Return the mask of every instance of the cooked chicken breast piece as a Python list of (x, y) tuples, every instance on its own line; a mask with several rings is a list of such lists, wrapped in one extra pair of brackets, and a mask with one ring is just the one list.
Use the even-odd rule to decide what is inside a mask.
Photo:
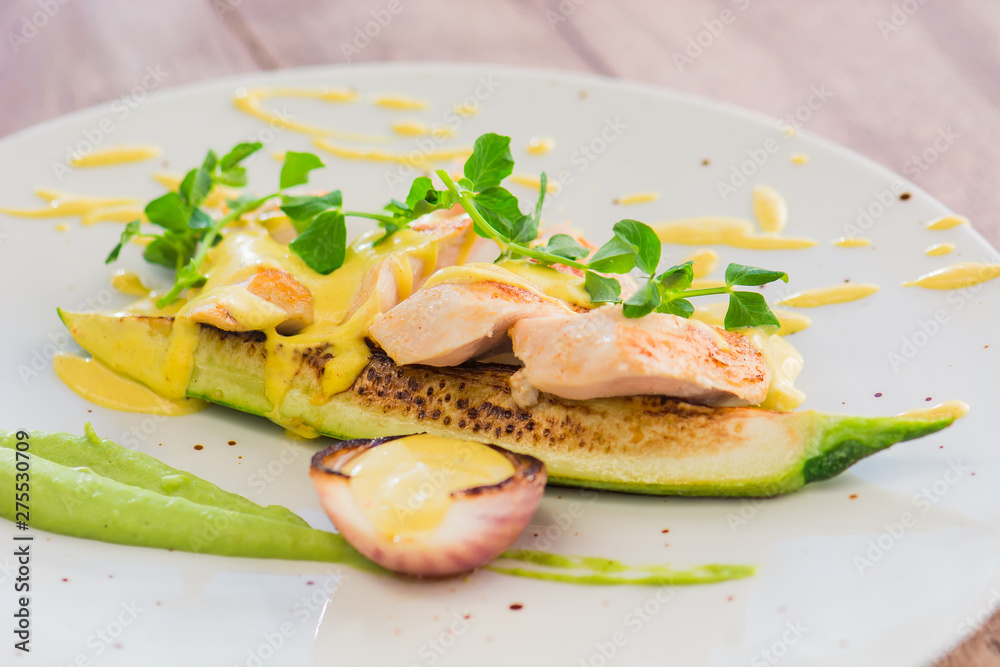
[(507, 332), (514, 323), (527, 318), (573, 315), (575, 311), (564, 303), (524, 288), (500, 282), (480, 281), (479, 282), (441, 283), (422, 289), (376, 319), (369, 329), (369, 335), (398, 365), (419, 364), (434, 366), (452, 366), (477, 357), (507, 342)]
[(374, 306), (378, 312), (386, 312), (419, 288), (430, 274), (440, 268), (457, 264), (464, 261), (478, 238), (472, 229), (472, 220), (461, 209), (453, 208), (447, 211), (435, 212), (413, 222), (410, 226), (411, 230), (438, 243), (436, 252), (411, 254), (408, 258), (405, 253), (390, 253), (375, 264), (365, 277), (358, 292), (353, 298), (348, 317), (363, 305), (375, 300)]
[(194, 302), (188, 314), (191, 320), (229, 331), (246, 331), (267, 329), (273, 327), (280, 333), (287, 335), (295, 333), (313, 322), (313, 301), (311, 291), (288, 272), (278, 269), (262, 267), (249, 278), (234, 284), (221, 287), (212, 292), (210, 298)]
[(767, 395), (771, 372), (761, 352), (741, 335), (695, 321), (667, 314), (654, 313), (642, 318), (630, 319), (623, 315), (621, 306), (607, 306), (578, 315), (524, 319), (514, 324), (510, 332), (514, 353), (525, 366), (510, 379), (515, 400), (526, 407), (535, 404), (539, 390), (574, 400), (645, 394), (666, 395), (704, 404), (730, 406), (759, 404)]

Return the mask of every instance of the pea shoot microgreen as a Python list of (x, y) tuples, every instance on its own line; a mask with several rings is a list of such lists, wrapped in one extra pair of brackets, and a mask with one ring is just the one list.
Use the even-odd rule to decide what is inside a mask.
[[(214, 151), (209, 151), (201, 166), (188, 172), (177, 189), (150, 202), (144, 209), (149, 222), (163, 230), (158, 233), (143, 232), (137, 219), (129, 223), (105, 262), (116, 261), (125, 243), (136, 236), (151, 238), (143, 254), (147, 261), (176, 270), (175, 285), (157, 302), (160, 307), (176, 301), (185, 289), (199, 287), (206, 280), (200, 269), (209, 251), (219, 240), (227, 225), (275, 198), (299, 234), (288, 248), (319, 274), (330, 274), (343, 264), (347, 247), (346, 217), (372, 218), (384, 232), (374, 243), (382, 243), (424, 215), (460, 204), (472, 219), (475, 232), (500, 246), (499, 259), (526, 258), (545, 266), (564, 265), (584, 272), (584, 287), (594, 303), (621, 303), (625, 317), (638, 318), (656, 312), (690, 318), (694, 312), (691, 297), (726, 294), (730, 297), (724, 326), (728, 329), (779, 324), (760, 292), (733, 289), (739, 286), (753, 287), (788, 278), (786, 273), (737, 264), (727, 266), (724, 286), (691, 290), (694, 275), (691, 261), (657, 272), (663, 247), (653, 228), (636, 220), (624, 219), (614, 224), (612, 238), (593, 253), (568, 234), (554, 234), (543, 244), (538, 240), (541, 212), (547, 188), (547, 174), (541, 173), (539, 197), (530, 213), (522, 213), (517, 197), (501, 185), (512, 174), (514, 163), (510, 150), (510, 137), (487, 133), (478, 138), (458, 180), (444, 170), (435, 171), (446, 188), (439, 190), (428, 175), (415, 178), (404, 201), (392, 200), (378, 213), (343, 210), (343, 196), (338, 189), (322, 195), (291, 195), (285, 190), (308, 183), (310, 172), (325, 166), (317, 155), (289, 151), (285, 154), (277, 191), (261, 197), (246, 194), (228, 201), (229, 211), (215, 220), (203, 207), (215, 185), (244, 188), (248, 180), (242, 162), (262, 147), (260, 143), (240, 143), (220, 159)], [(623, 301), (621, 284), (615, 276), (635, 272), (641, 274), (641, 286)]]

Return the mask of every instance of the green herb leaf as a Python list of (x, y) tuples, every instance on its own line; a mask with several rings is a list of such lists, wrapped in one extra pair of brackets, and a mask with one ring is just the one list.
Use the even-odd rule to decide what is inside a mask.
[(346, 254), (346, 225), (343, 213), (338, 210), (329, 210), (316, 217), (308, 228), (289, 244), (289, 249), (299, 255), (311, 269), (323, 275), (327, 275), (342, 265)]
[(488, 222), (507, 239), (512, 240), (514, 223), (522, 217), (517, 198), (503, 187), (495, 186), (483, 190), (474, 196), (476, 207)]
[(196, 207), (192, 210), (188, 223), (189, 230), (202, 230), (210, 228), (214, 224), (214, 220), (200, 208)]
[(141, 234), (140, 224), (140, 220), (136, 219), (128, 223), (121, 234), (119, 243), (114, 247), (105, 260), (105, 264), (109, 264), (117, 260), (123, 246), (133, 238)]
[(688, 299), (677, 298), (663, 301), (655, 312), (671, 314), (686, 318), (690, 318), (694, 313), (694, 307)]
[(284, 163), (280, 175), (280, 186), (281, 190), (308, 182), (308, 174), (313, 170), (325, 166), (317, 155), (310, 153), (288, 151), (285, 155)]
[(466, 187), (475, 192), (479, 192), (486, 189), (499, 186), (502, 180), (512, 174), (514, 162), (509, 148), (510, 137), (489, 133), (480, 136), (475, 142), (473, 152), (467, 160), (464, 166), (464, 175), (472, 183)]
[(150, 222), (166, 229), (181, 231), (187, 229), (190, 217), (190, 209), (177, 192), (169, 192), (149, 202), (144, 209), (146, 216)]
[(778, 280), (788, 283), (788, 276), (786, 272), (768, 270), (734, 263), (731, 263), (727, 268), (725, 274), (726, 285), (731, 287), (735, 285), (744, 286), (756, 286), (763, 285)]
[(663, 290), (670, 292), (673, 291), (682, 291), (688, 288), (691, 284), (693, 280), (693, 260), (686, 263), (672, 267), (668, 269), (655, 278)]
[(523, 215), (512, 224), (510, 238), (514, 243), (527, 243), (537, 238), (538, 234), (538, 227), (537, 222), (534, 217), (527, 215)]
[(538, 228), (540, 224), (540, 217), (545, 197), (547, 193), (547, 184), (548, 186), (547, 174), (543, 171), (540, 176), (540, 183), (539, 194), (534, 213), (535, 227)]
[(326, 210), (333, 208), (340, 208), (342, 204), (342, 196), (341, 191), (335, 190), (321, 196), (306, 195), (302, 196), (288, 195), (282, 195), (282, 202), (281, 209), (293, 222), (308, 221)]
[(634, 220), (624, 219), (615, 224), (613, 228), (615, 236), (635, 249), (635, 264), (642, 272), (648, 275), (655, 273), (661, 254), (661, 242), (653, 229), (643, 223)]
[(193, 260), (189, 260), (177, 273), (175, 282), (170, 291), (157, 301), (157, 306), (161, 308), (175, 301), (183, 290), (199, 286), (205, 283), (205, 278), (200, 272), (197, 265)]
[(192, 208), (200, 206), (208, 196), (214, 184), (214, 176), (218, 163), (218, 156), (213, 150), (209, 150), (201, 166), (194, 170), (189, 171), (186, 175), (179, 188), (179, 195), (186, 204)]
[(652, 281), (647, 281), (631, 296), (625, 302), (623, 308), (623, 314), (628, 318), (640, 318), (656, 310), (661, 304), (661, 295), (658, 286)]
[(592, 302), (597, 303), (616, 303), (620, 302), (621, 288), (619, 281), (613, 278), (603, 276), (588, 270), (585, 274), (585, 281), (584, 286), (589, 295)]
[(220, 163), (220, 167), (223, 172), (230, 171), (241, 163), (245, 159), (262, 148), (263, 144), (260, 142), (244, 142), (237, 145), (221, 158)]
[(406, 207), (412, 211), (419, 202), (427, 200), (428, 194), (432, 192), (437, 193), (433, 186), (433, 183), (430, 177), (422, 176), (415, 179), (411, 185), (410, 189), (405, 201)]
[(557, 257), (572, 260), (578, 260), (587, 257), (591, 252), (579, 243), (572, 237), (566, 234), (555, 234), (549, 240), (543, 251)]
[(636, 250), (633, 246), (616, 235), (597, 250), (587, 263), (588, 268), (598, 272), (624, 274), (632, 270), (636, 264)]
[(730, 292), (730, 300), (724, 323), (727, 330), (766, 325), (773, 325), (780, 328), (780, 323), (768, 306), (763, 296), (757, 292), (739, 291)]

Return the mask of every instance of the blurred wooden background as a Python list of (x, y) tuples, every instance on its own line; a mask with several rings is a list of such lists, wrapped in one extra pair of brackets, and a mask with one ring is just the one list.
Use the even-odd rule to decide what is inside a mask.
[[(147, 66), (159, 66), (167, 72), (164, 88), (245, 71), (351, 61), (483, 61), (593, 72), (657, 84), (738, 104), (780, 118), (803, 103), (813, 86), (824, 86), (833, 96), (804, 126), (902, 173), (931, 148), (940, 131), (958, 137), (919, 173), (915, 183), (970, 220), (995, 245), (1000, 245), (1000, 8), (998, 0), (611, 0), (480, 0), (472, 3), (437, 0), (297, 0), (286, 2), (259, 0), (1, 0), (0, 20), (6, 44), (0, 47), (0, 135), (122, 95), (140, 81)], [(942, 663), (938, 667), (1000, 667), (1000, 614)], [(388, 13), (393, 17), (368, 44), (344, 56), (364, 24)], [(719, 33), (702, 53), (686, 48), (706, 29)], [(676, 55), (697, 56), (680, 64)]]

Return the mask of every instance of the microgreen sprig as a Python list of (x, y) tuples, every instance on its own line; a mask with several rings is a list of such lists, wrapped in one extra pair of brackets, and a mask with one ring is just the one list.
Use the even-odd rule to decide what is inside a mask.
[(657, 312), (689, 317), (695, 312), (689, 298), (727, 293), (730, 303), (725, 319), (726, 329), (779, 324), (760, 293), (733, 289), (737, 286), (757, 286), (789, 278), (785, 273), (730, 263), (724, 286), (692, 290), (693, 266), (690, 261), (657, 273), (663, 247), (653, 228), (635, 220), (621, 220), (613, 226), (613, 237), (593, 253), (568, 234), (555, 234), (543, 245), (538, 239), (541, 213), (547, 189), (547, 175), (541, 174), (539, 196), (532, 211), (523, 214), (516, 196), (501, 185), (514, 169), (509, 137), (487, 133), (478, 138), (457, 182), (445, 169), (436, 172), (446, 189), (438, 190), (429, 176), (418, 177), (412, 183), (405, 201), (392, 200), (378, 213), (343, 210), (343, 196), (338, 189), (322, 195), (293, 195), (287, 189), (308, 183), (309, 173), (325, 165), (315, 154), (289, 151), (285, 154), (277, 191), (261, 197), (246, 194), (228, 201), (229, 212), (215, 220), (202, 208), (216, 185), (242, 188), (248, 183), (243, 161), (263, 147), (259, 142), (239, 144), (220, 159), (214, 151), (209, 151), (201, 165), (186, 174), (178, 189), (151, 201), (144, 209), (149, 222), (163, 229), (160, 233), (143, 232), (137, 219), (129, 223), (105, 262), (116, 261), (125, 243), (136, 236), (151, 238), (142, 256), (148, 261), (176, 270), (174, 286), (156, 303), (161, 307), (176, 301), (185, 289), (200, 287), (206, 280), (201, 269), (209, 251), (219, 240), (226, 226), (275, 197), (299, 234), (288, 246), (313, 270), (325, 276), (343, 265), (347, 247), (346, 216), (374, 219), (384, 232), (375, 243), (382, 243), (424, 215), (460, 204), (472, 219), (475, 233), (496, 243), (501, 250), (498, 259), (527, 258), (546, 266), (564, 265), (584, 272), (584, 287), (594, 303), (622, 303), (620, 281), (613, 276), (639, 271), (644, 279), (638, 290), (626, 298), (622, 306), (625, 317), (636, 318)]

